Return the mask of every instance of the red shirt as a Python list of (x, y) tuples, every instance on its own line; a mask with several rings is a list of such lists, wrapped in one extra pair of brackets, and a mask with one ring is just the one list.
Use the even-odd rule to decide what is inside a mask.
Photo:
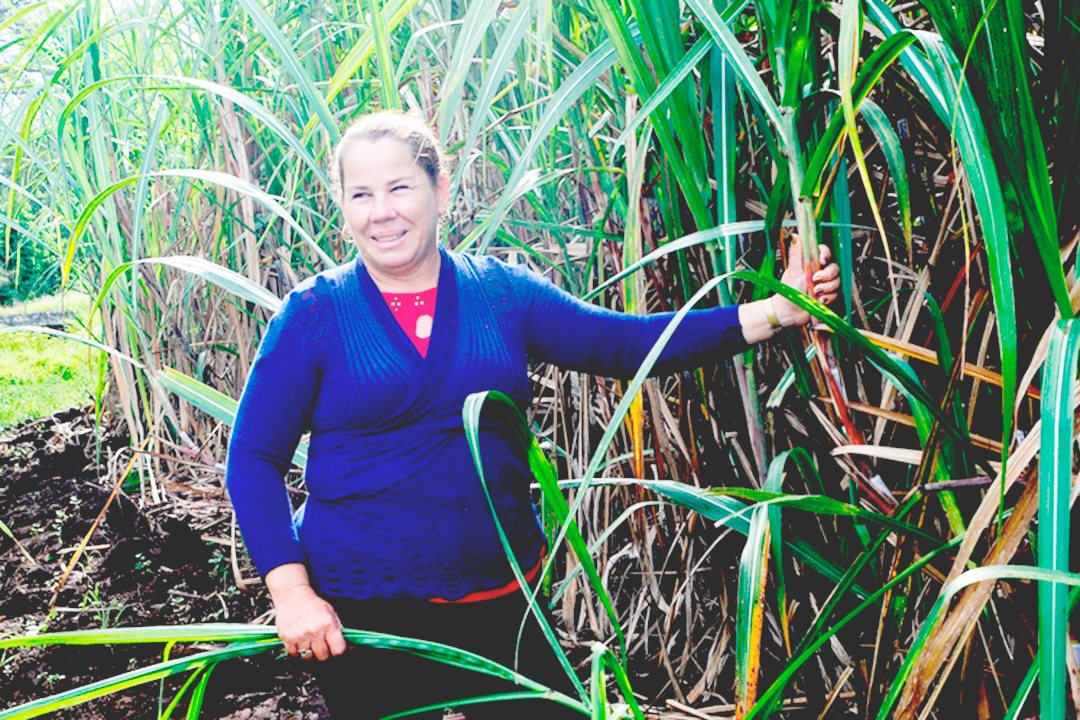
[(432, 329), (438, 287), (435, 287), (418, 293), (381, 293), (395, 317), (422, 357), (426, 356)]

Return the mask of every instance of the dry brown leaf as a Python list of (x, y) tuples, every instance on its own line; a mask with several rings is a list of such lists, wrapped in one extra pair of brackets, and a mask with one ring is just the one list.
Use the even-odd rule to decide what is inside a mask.
[[(934, 695), (939, 691), (972, 631), (994, 587), (993, 582), (975, 584), (962, 593), (952, 610), (943, 615), (912, 669), (894, 715), (897, 720), (910, 720), (914, 718), (922, 701), (930, 692), (930, 687), (944, 665), (949, 666), (942, 675)], [(1028, 528), (1038, 511), (1038, 477), (1032, 473), (998, 540), (981, 566), (1008, 564), (1027, 534)]]

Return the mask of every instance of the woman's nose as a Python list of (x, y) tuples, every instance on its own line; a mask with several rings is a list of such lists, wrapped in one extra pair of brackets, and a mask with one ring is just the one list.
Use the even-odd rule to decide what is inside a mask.
[(391, 219), (397, 214), (390, 193), (374, 193), (373, 202), (372, 219), (376, 221)]

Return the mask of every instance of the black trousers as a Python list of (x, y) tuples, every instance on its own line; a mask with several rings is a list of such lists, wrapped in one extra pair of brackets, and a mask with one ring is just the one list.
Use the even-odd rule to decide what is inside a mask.
[[(415, 656), (407, 652), (350, 645), (345, 654), (327, 661), (308, 664), (322, 692), (333, 720), (368, 720), (419, 707), (443, 703), (465, 714), (468, 720), (582, 718), (581, 714), (551, 700), (514, 700), (454, 707), (452, 701), (478, 695), (528, 691), (512, 682)], [(419, 638), (465, 649), (513, 669), (519, 627), (527, 604), (520, 591), (492, 600), (455, 604), (434, 603), (410, 598), (354, 600), (328, 597), (345, 627)], [(576, 699), (577, 694), (535, 619), (530, 616), (522, 634), (516, 670), (522, 675)], [(442, 710), (410, 716), (426, 720), (443, 717)]]

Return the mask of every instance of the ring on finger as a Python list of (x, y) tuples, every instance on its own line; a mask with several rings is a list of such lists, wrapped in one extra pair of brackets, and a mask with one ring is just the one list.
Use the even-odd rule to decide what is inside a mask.
[(304, 659), (308, 659), (312, 657), (313, 653), (311, 649), (305, 648), (298, 651), (299, 656)]

